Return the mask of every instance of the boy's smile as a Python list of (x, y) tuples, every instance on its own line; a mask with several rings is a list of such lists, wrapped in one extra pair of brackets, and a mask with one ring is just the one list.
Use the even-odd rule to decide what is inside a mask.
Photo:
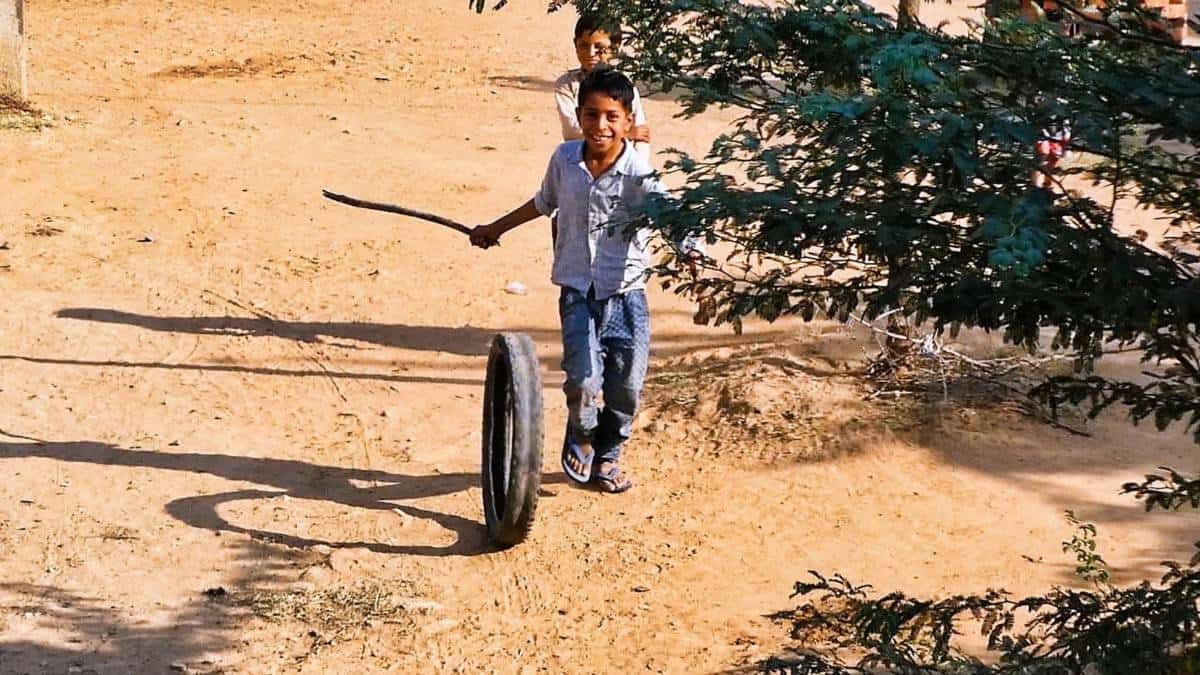
[(588, 154), (603, 156), (614, 155), (620, 152), (621, 145), (633, 126), (633, 118), (631, 112), (619, 101), (601, 92), (593, 92), (581, 104), (577, 112)]

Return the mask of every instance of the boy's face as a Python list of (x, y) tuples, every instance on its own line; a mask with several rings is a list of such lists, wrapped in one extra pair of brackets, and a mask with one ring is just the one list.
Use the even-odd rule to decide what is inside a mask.
[(575, 40), (576, 53), (582, 70), (586, 72), (591, 72), (598, 64), (607, 63), (612, 54), (613, 47), (611, 37), (607, 31), (597, 30), (589, 33), (585, 33)]
[(621, 102), (601, 92), (593, 92), (582, 102), (577, 112), (585, 143), (591, 151), (606, 153), (616, 145), (620, 145), (633, 127), (633, 116)]

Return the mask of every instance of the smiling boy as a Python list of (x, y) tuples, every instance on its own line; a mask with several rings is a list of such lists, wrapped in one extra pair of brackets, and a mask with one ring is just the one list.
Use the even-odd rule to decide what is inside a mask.
[[(619, 463), (621, 448), (630, 435), (646, 373), (649, 349), (649, 314), (644, 289), (649, 267), (649, 230), (626, 227), (636, 218), (649, 194), (666, 194), (644, 157), (634, 151), (628, 138), (635, 122), (633, 113), (634, 89), (628, 77), (608, 68), (596, 68), (581, 82), (577, 115), (584, 140), (562, 143), (552, 156), (540, 189), (531, 200), (490, 224), (474, 228), (471, 243), (485, 249), (497, 243), (504, 233), (538, 217), (558, 213), (558, 235), (555, 240), (552, 282), (560, 287), (559, 309), (562, 329), (564, 385), (568, 410), (568, 426), (562, 452), (562, 469), (574, 482), (592, 483), (605, 492), (620, 493), (633, 486)], [(688, 241), (677, 244), (686, 255), (695, 255), (696, 243)]]

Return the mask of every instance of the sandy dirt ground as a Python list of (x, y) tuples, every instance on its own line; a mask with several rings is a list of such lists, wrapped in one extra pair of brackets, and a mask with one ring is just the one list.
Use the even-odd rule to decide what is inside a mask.
[[(563, 423), (555, 290), (549, 282), (548, 222), (532, 223), (486, 254), (435, 226), (338, 206), (320, 198), (322, 187), (442, 212), (472, 223), (492, 218), (530, 196), (558, 139), (549, 90), (555, 74), (572, 65), (569, 13), (545, 15), (542, 2), (515, 2), (506, 11), (476, 16), (458, 1), (28, 0), (32, 101), (55, 119), (49, 128), (0, 130), (0, 667), (3, 673), (716, 672), (755, 664), (787, 645), (787, 629), (766, 616), (793, 607), (792, 584), (816, 568), (888, 589), (935, 595), (1000, 586), (1022, 593), (1075, 582), (1059, 543), (1071, 535), (1063, 510), (1098, 523), (1100, 544), (1121, 583), (1159, 576), (1158, 561), (1187, 555), (1199, 521), (1190, 515), (1146, 517), (1117, 487), (1162, 464), (1197, 469), (1189, 440), (1106, 418), (1090, 426), (1091, 438), (1069, 435), (999, 406), (868, 404), (857, 371), (874, 346), (868, 336), (832, 323), (749, 325), (744, 335), (692, 325), (687, 301), (653, 292), (655, 352), (647, 408), (627, 456), (637, 489), (615, 498), (568, 487), (554, 457)], [(480, 386), (488, 342), (497, 330), (526, 330), (536, 341), (546, 381), (548, 459), (536, 529), (526, 544), (498, 553), (485, 541), (478, 484)], [(674, 119), (675, 102), (658, 96), (646, 103), (659, 146), (701, 151), (728, 120), (718, 113), (687, 122)], [(503, 292), (510, 280), (527, 285), (527, 296)]]

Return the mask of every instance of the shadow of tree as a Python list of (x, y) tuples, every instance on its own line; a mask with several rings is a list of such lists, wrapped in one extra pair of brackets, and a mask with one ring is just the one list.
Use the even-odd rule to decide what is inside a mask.
[[(562, 338), (558, 328), (519, 327), (499, 328), (465, 326), (455, 327), (353, 322), (309, 322), (257, 317), (223, 316), (202, 317), (146, 315), (104, 308), (63, 308), (54, 313), (59, 318), (135, 326), (160, 332), (223, 336), (277, 337), (305, 343), (321, 343), (323, 338), (342, 339), (410, 350), (443, 352), (466, 356), (487, 356), (493, 336), (501, 332), (524, 332), (537, 342), (557, 344)], [(656, 354), (667, 356), (686, 352), (698, 345), (709, 347), (771, 343), (793, 335), (791, 330), (772, 330), (754, 334), (717, 336), (691, 333), (655, 333), (653, 338)], [(664, 310), (669, 314), (687, 314), (678, 310)]]
[[(55, 313), (57, 317), (103, 323), (132, 325), (153, 331), (228, 336), (273, 336), (305, 343), (318, 343), (324, 337), (349, 340), (418, 351), (437, 351), (469, 356), (483, 356), (488, 354), (491, 341), (498, 330), (489, 328), (463, 327), (456, 328), (398, 324), (380, 324), (356, 322), (304, 322), (255, 317), (221, 316), (209, 317), (153, 316), (99, 308), (65, 308)], [(557, 332), (543, 329), (519, 329), (530, 334), (536, 340), (557, 339)]]
[(90, 360), (37, 357), (9, 354), (0, 354), (0, 361), (17, 361), (34, 364), (45, 365), (96, 367), (139, 368), (158, 370), (201, 371), (205, 372), (240, 373), (250, 375), (313, 378), (328, 378), (336, 380), (363, 380), (398, 383), (439, 384), (482, 386), (485, 381), (481, 378), (470, 378), (435, 376), (401, 375), (386, 373), (350, 372), (334, 369), (314, 370), (259, 367), (231, 364), (174, 363), (143, 361)]
[(555, 81), (553, 80), (541, 77), (520, 75), (500, 75), (487, 78), (493, 85), (520, 90), (550, 93), (555, 90)]
[[(430, 556), (482, 554), (495, 550), (486, 537), (486, 529), (481, 522), (404, 503), (409, 501), (461, 492), (479, 484), (479, 474), (461, 473), (414, 476), (375, 470), (316, 465), (299, 461), (217, 454), (160, 452), (128, 449), (98, 442), (25, 442), (0, 444), (0, 460), (35, 457), (105, 466), (138, 467), (208, 474), (234, 481), (250, 482), (277, 489), (247, 489), (212, 495), (196, 495), (176, 499), (165, 505), (166, 512), (183, 523), (202, 529), (242, 533), (257, 539), (303, 548), (322, 544), (333, 548), (361, 548), (382, 553)], [(222, 504), (251, 499), (284, 498), (331, 502), (354, 508), (391, 511), (397, 510), (415, 518), (431, 520), (457, 536), (454, 542), (445, 546), (397, 545), (363, 541), (337, 541), (319, 540), (239, 526), (224, 519), (217, 511)], [(560, 474), (544, 475), (544, 484), (565, 481)], [(359, 487), (355, 482), (371, 483), (373, 487)]]
[[(951, 383), (949, 401), (996, 417), (976, 423), (945, 419), (955, 407), (933, 399), (915, 405), (916, 417), (923, 423), (897, 437), (927, 450), (937, 463), (983, 477), (1020, 485), (1027, 499), (1039, 501), (1062, 514), (1069, 509), (1098, 528), (1098, 553), (1108, 559), (1111, 584), (1124, 588), (1147, 581), (1158, 584), (1169, 569), (1164, 561), (1186, 561), (1197, 552), (1193, 544), (1200, 536), (1200, 514), (1186, 509), (1178, 512), (1149, 512), (1131, 496), (1118, 496), (1122, 480), (1133, 480), (1157, 465), (1182, 463), (1194, 467), (1194, 447), (1188, 434), (1174, 428), (1158, 433), (1152, 426), (1134, 427), (1120, 411), (1109, 411), (1088, 429), (1092, 437), (1079, 437), (1035, 419), (1016, 415), (1011, 409), (994, 410), (984, 396), (982, 405), (967, 401), (963, 391), (956, 392)], [(811, 672), (811, 663), (804, 658), (806, 642), (796, 636), (772, 655), (713, 672), (728, 674)], [(1063, 551), (1061, 555), (1023, 556), (1047, 586), (1090, 589), (1091, 584), (1079, 577), (1071, 552)], [(944, 599), (951, 591), (912, 596), (922, 601)], [(1096, 493), (1094, 481), (1111, 490), (1113, 502)], [(997, 508), (1018, 511), (1022, 504), (997, 500)], [(959, 644), (976, 646), (970, 639), (979, 626), (963, 626), (968, 638)], [(882, 586), (871, 590), (872, 597), (882, 597), (896, 588)], [(827, 377), (817, 369), (795, 369), (807, 377)], [(793, 616), (791, 609), (763, 617), (778, 620)], [(817, 570), (826, 576), (844, 571), (834, 565)], [(1013, 581), (1023, 582), (1028, 572), (1018, 569), (1012, 572)], [(982, 586), (952, 591), (982, 594), (989, 588)], [(1073, 535), (1064, 516), (1062, 541)], [(1037, 539), (1030, 543), (1056, 546), (1059, 540)], [(1018, 553), (1023, 542), (1018, 536), (1009, 545)], [(795, 600), (794, 608), (808, 601), (820, 602), (814, 597)], [(1037, 593), (1026, 590), (1011, 597), (1018, 598)], [(851, 578), (852, 583), (866, 583), (871, 579)]]
[[(0, 609), (8, 610), (9, 620), (0, 639), (0, 672), (16, 674), (70, 673), (101, 675), (133, 673), (202, 672), (225, 672), (232, 664), (227, 663), (246, 612), (236, 605), (208, 600), (199, 588), (185, 591), (190, 599), (177, 609), (168, 609), (134, 622), (109, 600), (54, 586), (20, 583), (0, 583)], [(231, 583), (239, 589), (276, 584), (284, 579), (302, 553), (249, 540), (237, 543), (236, 559), (249, 564), (236, 565), (243, 572)]]

